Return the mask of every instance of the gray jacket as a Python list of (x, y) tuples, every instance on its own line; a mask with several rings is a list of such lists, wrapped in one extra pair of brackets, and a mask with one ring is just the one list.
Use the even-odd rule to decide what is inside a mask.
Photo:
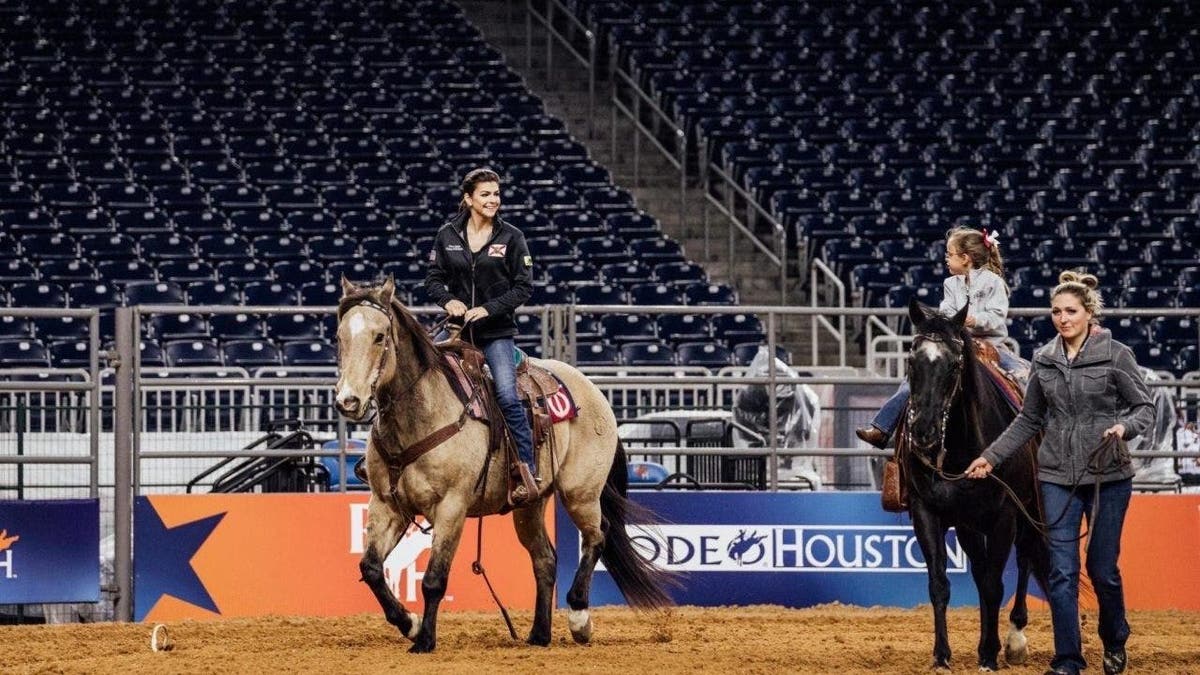
[[(1072, 363), (1067, 363), (1060, 335), (1034, 352), (1032, 372), (1021, 411), (1001, 436), (982, 453), (982, 457), (996, 467), (1040, 431), (1045, 432), (1038, 454), (1040, 480), (1063, 485), (1074, 485), (1088, 478), (1089, 453), (1101, 443), (1103, 431), (1119, 422), (1125, 426), (1125, 441), (1144, 433), (1154, 421), (1154, 409), (1149, 390), (1128, 347), (1112, 339), (1108, 330), (1092, 335)], [(1101, 481), (1106, 482), (1132, 477), (1134, 470), (1127, 458), (1122, 462), (1102, 468)]]
[(999, 342), (1008, 335), (1006, 320), (1009, 308), (1009, 293), (1003, 279), (992, 271), (985, 269), (971, 270), (967, 275), (954, 275), (947, 278), (943, 286), (943, 299), (939, 308), (939, 313), (950, 318), (970, 302), (969, 315), (975, 319), (976, 323), (971, 329), (973, 335), (995, 342)]

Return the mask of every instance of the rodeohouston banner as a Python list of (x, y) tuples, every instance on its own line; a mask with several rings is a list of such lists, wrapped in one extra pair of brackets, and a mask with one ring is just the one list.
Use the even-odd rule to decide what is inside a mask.
[[(263, 615), (298, 615), (331, 616), (380, 611), (378, 603), (360, 578), (359, 563), (363, 550), (368, 494), (335, 494), (165, 495), (138, 498), (135, 507), (134, 546), (134, 619), (156, 621)], [(532, 609), (535, 590), (529, 556), (516, 537), (510, 516), (485, 518), (483, 564), (502, 599), (509, 607)], [(429, 558), (432, 536), (413, 526), (385, 562), (385, 575), (393, 592), (408, 608), (422, 608), (421, 580)], [(467, 520), (458, 553), (452, 564), (443, 610), (489, 610), (495, 607), (482, 578), (472, 574), (478, 520)], [(554, 531), (551, 510), (547, 526)]]
[[(930, 602), (923, 557), (907, 516), (882, 512), (878, 493), (687, 493), (635, 492), (632, 499), (656, 512), (664, 524), (628, 528), (645, 555), (662, 567), (680, 573), (681, 587), (671, 593), (679, 604), (718, 606), (764, 603), (800, 607), (835, 601), (848, 604), (910, 607)], [(1139, 495), (1134, 498), (1124, 532), (1121, 563), (1129, 607), (1142, 609), (1200, 609), (1200, 502), (1200, 495)], [(951, 529), (946, 541), (952, 605), (978, 605), (978, 596), (969, 572), (968, 559)], [(565, 605), (565, 595), (577, 565), (579, 551), (578, 532), (561, 512), (557, 524), (559, 605)], [(592, 585), (592, 604), (616, 604), (624, 601), (601, 564)], [(1012, 598), (1016, 566), (1011, 558), (1005, 574), (1006, 601)], [(1035, 584), (1032, 595), (1042, 596)]]
[(99, 503), (97, 499), (59, 500), (34, 500), (0, 501), (0, 604), (95, 602), (100, 598)]

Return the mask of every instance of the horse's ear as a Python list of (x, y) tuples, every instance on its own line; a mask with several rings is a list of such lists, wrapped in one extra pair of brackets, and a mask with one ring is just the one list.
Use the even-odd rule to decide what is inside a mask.
[(914, 332), (917, 332), (927, 319), (928, 315), (922, 304), (914, 296), (910, 298), (908, 310), (910, 320), (914, 328)]
[(348, 280), (344, 273), (341, 275), (341, 285), (343, 297), (346, 297), (351, 295), (358, 290), (352, 282)]
[(951, 319), (952, 322), (957, 328), (961, 328), (965, 326), (965, 322), (969, 312), (969, 300)]
[(390, 274), (380, 288), (379, 291), (379, 303), (385, 307), (390, 307), (395, 291), (395, 285), (394, 276)]

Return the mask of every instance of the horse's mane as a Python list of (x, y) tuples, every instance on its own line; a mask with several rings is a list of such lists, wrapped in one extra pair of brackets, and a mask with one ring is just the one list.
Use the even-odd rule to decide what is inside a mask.
[(1015, 415), (1008, 401), (989, 379), (989, 375), (977, 356), (973, 344), (974, 339), (968, 329), (939, 314), (932, 314), (920, 327), (919, 334), (942, 339), (948, 345), (953, 340), (961, 341), (963, 362), (962, 379), (962, 389), (956, 407), (960, 408), (969, 427), (974, 433), (980, 451), (1002, 432)]
[[(424, 327), (402, 303), (393, 296), (390, 305), (393, 317), (397, 320), (402, 331), (410, 336), (415, 357), (422, 370), (438, 367), (441, 361), (441, 355), (433, 340)], [(338, 304), (337, 315), (339, 319), (351, 308), (365, 301), (381, 304), (379, 295), (382, 285), (360, 287), (353, 292), (342, 297)]]

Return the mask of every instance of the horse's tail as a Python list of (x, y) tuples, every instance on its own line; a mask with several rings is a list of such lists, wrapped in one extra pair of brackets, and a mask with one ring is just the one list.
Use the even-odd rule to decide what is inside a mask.
[(627, 530), (627, 524), (631, 518), (644, 523), (652, 522), (655, 518), (651, 511), (630, 501), (627, 497), (628, 481), (625, 450), (618, 439), (615, 455), (608, 478), (600, 497), (601, 512), (605, 527), (604, 534), (605, 540), (601, 555), (602, 561), (628, 603), (635, 608), (657, 609), (674, 604), (664, 588), (674, 582), (672, 575), (646, 561), (637, 551)]

